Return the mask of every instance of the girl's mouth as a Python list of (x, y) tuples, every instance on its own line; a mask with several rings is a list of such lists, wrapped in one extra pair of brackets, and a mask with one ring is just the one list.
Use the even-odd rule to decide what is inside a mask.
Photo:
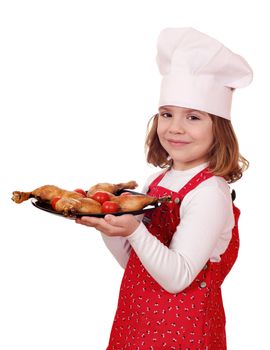
[(184, 146), (190, 144), (190, 142), (184, 141), (179, 140), (167, 139), (167, 141), (170, 145), (175, 146), (180, 146), (178, 147)]

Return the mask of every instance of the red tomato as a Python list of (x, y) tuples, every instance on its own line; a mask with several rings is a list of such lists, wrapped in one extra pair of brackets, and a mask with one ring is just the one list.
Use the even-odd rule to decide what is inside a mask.
[(86, 193), (83, 189), (80, 188), (76, 189), (73, 191), (81, 194), (85, 197), (86, 197)]
[(110, 201), (111, 197), (111, 195), (109, 193), (101, 191), (98, 191), (94, 193), (91, 197), (93, 199), (102, 204), (107, 201)]
[(58, 200), (62, 198), (60, 197), (54, 197), (51, 201), (51, 205), (54, 210), (56, 210), (55, 206)]
[(119, 205), (118, 204), (111, 201), (105, 201), (102, 205), (102, 212), (105, 213), (114, 213), (119, 211), (120, 209)]

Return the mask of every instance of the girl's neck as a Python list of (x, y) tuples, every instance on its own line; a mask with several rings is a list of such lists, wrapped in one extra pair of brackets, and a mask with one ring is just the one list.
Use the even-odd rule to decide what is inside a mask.
[(208, 166), (208, 162), (203, 162), (199, 164), (192, 167), (185, 167), (181, 168), (177, 167), (174, 167), (174, 165), (172, 165), (171, 170), (175, 172), (189, 173), (189, 172), (193, 173), (194, 172), (200, 172), (198, 171), (202, 170)]

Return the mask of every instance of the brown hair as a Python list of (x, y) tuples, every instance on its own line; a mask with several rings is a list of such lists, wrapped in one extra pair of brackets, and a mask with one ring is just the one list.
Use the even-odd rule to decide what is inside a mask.
[[(214, 141), (208, 153), (207, 160), (209, 164), (209, 168), (214, 175), (224, 177), (228, 183), (232, 183), (240, 179), (243, 173), (249, 166), (249, 162), (240, 154), (238, 142), (232, 125), (230, 121), (224, 118), (209, 114), (212, 120), (213, 124), (212, 126), (213, 130)], [(157, 134), (158, 114), (155, 114), (150, 120), (148, 124), (145, 146), (147, 158), (147, 162), (154, 165), (163, 168), (170, 168), (173, 163), (166, 150), (161, 145)]]

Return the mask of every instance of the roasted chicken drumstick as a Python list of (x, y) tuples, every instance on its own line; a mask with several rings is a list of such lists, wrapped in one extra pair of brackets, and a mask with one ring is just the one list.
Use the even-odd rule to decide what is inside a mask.
[(116, 196), (111, 199), (111, 201), (117, 203), (120, 207), (123, 212), (133, 211), (137, 211), (142, 209), (148, 205), (160, 203), (159, 202), (169, 201), (172, 197), (160, 197), (160, 198), (148, 196), (149, 195), (134, 195), (130, 194), (132, 195), (120, 196)]
[(111, 193), (115, 193), (118, 191), (125, 189), (134, 189), (139, 185), (135, 182), (137, 181), (130, 181), (126, 183), (113, 184), (107, 183), (100, 183), (94, 186), (93, 186), (88, 190), (87, 195), (89, 197), (95, 193), (96, 192), (101, 190), (102, 191), (106, 191)]
[(66, 216), (72, 215), (77, 213), (84, 214), (97, 214), (102, 213), (101, 204), (93, 199), (87, 198), (73, 199), (75, 198), (61, 198), (56, 202), (54, 207), (57, 212), (61, 212), (62, 213)]
[(36, 198), (42, 201), (50, 201), (54, 198), (56, 197), (75, 198), (82, 198), (83, 196), (82, 194), (72, 191), (67, 191), (53, 185), (45, 185), (43, 186), (38, 188), (31, 192), (26, 192), (14, 191), (13, 194), (12, 200), (16, 202), (17, 203), (22, 203), (22, 202), (27, 200), (30, 198)]

